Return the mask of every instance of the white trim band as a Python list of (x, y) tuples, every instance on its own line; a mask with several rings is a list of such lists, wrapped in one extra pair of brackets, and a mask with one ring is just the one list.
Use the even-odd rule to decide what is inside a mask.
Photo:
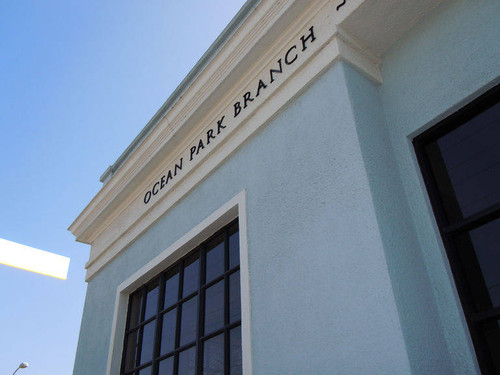
[(239, 224), (240, 262), (241, 316), (242, 352), (243, 375), (252, 375), (251, 335), (250, 322), (250, 292), (246, 213), (246, 192), (242, 191), (178, 240), (119, 285), (117, 289), (106, 373), (108, 375), (119, 374), (120, 370), (128, 304), (128, 295), (177, 261), (217, 231), (238, 217)]

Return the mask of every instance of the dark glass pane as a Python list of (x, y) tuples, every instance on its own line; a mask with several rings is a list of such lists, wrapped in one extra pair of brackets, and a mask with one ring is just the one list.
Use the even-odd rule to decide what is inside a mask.
[(196, 346), (191, 348), (184, 351), (179, 354), (179, 368), (178, 375), (195, 375), (196, 371), (196, 364), (195, 360), (196, 354)]
[(207, 245), (206, 262), (206, 283), (207, 283), (224, 273), (224, 247), (223, 236), (220, 236), (211, 242)]
[(176, 325), (177, 309), (175, 308), (171, 310), (163, 315), (161, 343), (160, 352), (161, 356), (162, 355), (166, 354), (174, 350), (175, 346), (175, 331)]
[(173, 375), (173, 367), (174, 357), (172, 356), (162, 360), (159, 364), (159, 371), (158, 375)]
[(197, 253), (187, 259), (186, 259), (184, 267), (183, 296), (184, 297), (189, 295), (198, 289), (199, 281), (199, 253)]
[(198, 306), (197, 308), (198, 297), (196, 296), (182, 304), (181, 330), (180, 337), (180, 346), (193, 342), (196, 338), (197, 318), (198, 314), (197, 313)]
[[(162, 275), (147, 283), (130, 297), (123, 363), (123, 372), (129, 375), (152, 375), (154, 370), (154, 375), (174, 375), (174, 366), (177, 374), (195, 374), (198, 366), (205, 365), (204, 374), (241, 373), (241, 336), (239, 327), (221, 334), (225, 321), (229, 318), (232, 323), (241, 319), (240, 294), (240, 271), (234, 269), (239, 266), (239, 241), (237, 224), (233, 224), (224, 234), (213, 237), (203, 245), (206, 250), (202, 253), (199, 249), (185, 257), (175, 266)], [(202, 286), (200, 278), (202, 274), (207, 276), (209, 282), (216, 283), (209, 288)], [(197, 334), (218, 334), (206, 341), (197, 341)], [(200, 306), (200, 295), (206, 303)], [(204, 321), (200, 323), (200, 311), (203, 315)], [(223, 368), (231, 362), (231, 368)], [(203, 293), (199, 294), (200, 286)], [(233, 270), (230, 276), (228, 270)]]
[(229, 305), (230, 323), (241, 319), (241, 315), (240, 284), (240, 272), (238, 271), (229, 276)]
[(239, 234), (238, 227), (234, 227), (236, 228), (231, 231), (230, 230), (229, 243), (229, 268), (231, 269), (239, 265), (240, 261), (239, 254)]
[(471, 215), (500, 201), (500, 102), (428, 146), (427, 151), (430, 157), (435, 177), (438, 183), (447, 215), (452, 222)]
[(178, 301), (179, 285), (179, 279), (178, 266), (175, 269), (167, 273), (167, 278), (165, 288), (164, 309), (169, 307)]
[(135, 367), (136, 358), (137, 358), (139, 330), (137, 330), (132, 332), (127, 336), (126, 343), (125, 366), (125, 371), (129, 371)]
[(204, 333), (207, 334), (216, 330), (224, 326), (224, 280), (223, 280), (206, 289), (205, 306), (205, 328)]
[(476, 306), (478, 310), (482, 310), (494, 307), (500, 306), (500, 219), (498, 219), (457, 237), (456, 242), (463, 265), (466, 270), (468, 279), (472, 289), (472, 294), (476, 301)]
[(236, 327), (230, 331), (230, 375), (242, 375), (242, 357), (241, 334), (241, 327)]
[(155, 320), (145, 325), (142, 329), (142, 342), (140, 358), (140, 365), (152, 360), (153, 355), (154, 343), (154, 336), (155, 332), (156, 320)]
[(489, 352), (492, 360), (494, 369), (495, 369), (495, 373), (500, 374), (500, 321), (489, 322), (484, 324), (483, 329), (484, 334), (488, 347)]
[(149, 285), (147, 289), (146, 301), (145, 312), (144, 320), (146, 320), (150, 318), (156, 314), (157, 313), (158, 293), (159, 288), (158, 285), (158, 280), (154, 283)]
[(224, 335), (220, 334), (204, 342), (203, 372), (204, 375), (224, 375)]
[(131, 329), (135, 327), (139, 324), (141, 316), (142, 306), (142, 289), (141, 291), (131, 296), (130, 301), (131, 307), (130, 305), (129, 320), (129, 329)]

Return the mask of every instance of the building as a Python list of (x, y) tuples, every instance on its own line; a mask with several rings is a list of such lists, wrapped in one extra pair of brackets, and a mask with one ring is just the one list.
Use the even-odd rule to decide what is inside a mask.
[(102, 175), (103, 187), (70, 227), (77, 240), (92, 245), (87, 271), (88, 285), (74, 374), (195, 374), (375, 374), (500, 374), (500, 85), (500, 2), (491, 0), (312, 0), (249, 1), (121, 157)]

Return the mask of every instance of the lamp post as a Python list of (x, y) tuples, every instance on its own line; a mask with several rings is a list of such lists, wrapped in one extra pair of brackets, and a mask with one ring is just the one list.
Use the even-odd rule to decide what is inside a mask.
[(21, 368), (26, 368), (30, 365), (26, 362), (22, 362), (14, 372), (12, 375), (13, 375)]

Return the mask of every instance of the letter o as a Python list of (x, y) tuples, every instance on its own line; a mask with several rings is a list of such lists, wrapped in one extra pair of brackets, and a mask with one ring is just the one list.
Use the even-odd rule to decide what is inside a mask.
[(147, 204), (151, 198), (151, 191), (149, 191), (145, 194), (144, 199), (144, 203)]
[(158, 187), (160, 183), (158, 182), (156, 182), (153, 187), (152, 192), (153, 195), (156, 195), (158, 192)]

